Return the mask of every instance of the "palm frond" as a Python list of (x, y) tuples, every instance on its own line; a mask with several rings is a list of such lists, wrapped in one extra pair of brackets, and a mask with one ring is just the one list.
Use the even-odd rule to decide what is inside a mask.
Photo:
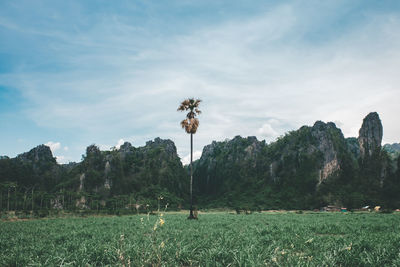
[(198, 107), (200, 103), (202, 100), (198, 99), (194, 102), (194, 106), (197, 107)]
[(191, 100), (187, 99), (185, 100), (181, 103), (181, 104), (186, 107), (190, 105), (190, 101)]
[(189, 111), (186, 115), (186, 119), (182, 120), (180, 124), (183, 129), (188, 133), (189, 133), (193, 134), (197, 132), (197, 129), (199, 125), (199, 120), (195, 117), (200, 114), (201, 114), (201, 112), (198, 108), (201, 101), (200, 99), (189, 98), (182, 101), (180, 105), (177, 110), (178, 111)]
[(182, 128), (186, 128), (188, 124), (189, 124), (188, 119), (184, 119), (186, 120), (182, 120), (181, 123), (180, 122)]
[(199, 120), (196, 118), (192, 118), (191, 120), (190, 118), (190, 122), (191, 128), (190, 133), (194, 133), (192, 134), (196, 133), (197, 129), (199, 125)]

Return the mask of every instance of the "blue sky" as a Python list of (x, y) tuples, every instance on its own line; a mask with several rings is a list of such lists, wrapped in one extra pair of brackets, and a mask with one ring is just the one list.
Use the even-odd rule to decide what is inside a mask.
[(317, 120), (334, 121), (346, 136), (357, 136), (363, 118), (371, 111), (378, 111), (383, 122), (385, 143), (400, 142), (400, 126), (398, 122), (400, 91), (400, 1), (152, 1), (0, 1), (0, 155), (15, 156), (43, 143), (50, 145), (59, 162), (79, 161), (87, 146), (94, 143), (106, 150), (127, 140), (135, 146), (141, 146), (155, 137), (170, 138), (176, 143), (179, 155), (187, 162), (189, 151), (189, 138), (179, 126), (179, 121), (185, 116), (175, 111), (180, 101), (189, 96), (203, 99), (199, 130), (195, 137), (195, 156), (199, 158), (203, 145), (240, 135), (254, 135), (269, 142), (288, 131), (296, 129), (303, 125), (311, 125)]

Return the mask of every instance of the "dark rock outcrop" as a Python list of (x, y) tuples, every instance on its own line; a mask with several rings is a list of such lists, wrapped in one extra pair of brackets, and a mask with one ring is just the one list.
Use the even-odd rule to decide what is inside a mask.
[(353, 137), (348, 137), (350, 138), (346, 138), (346, 140), (347, 146), (349, 150), (353, 155), (355, 158), (359, 158), (360, 156), (360, 146), (357, 138)]
[(28, 162), (34, 163), (47, 162), (56, 163), (56, 159), (54, 158), (50, 149), (48, 146), (42, 144), (32, 149), (28, 152), (18, 155), (17, 158), (23, 161)]
[(162, 139), (158, 137), (153, 140), (155, 141), (147, 141), (145, 147), (142, 147), (143, 150), (148, 150), (153, 149), (158, 147), (162, 147), (163, 149), (168, 155), (173, 156), (177, 156), (177, 150), (175, 145), (173, 141), (169, 139)]
[(131, 143), (127, 142), (123, 142), (125, 143), (121, 145), (119, 149), (119, 152), (124, 154), (128, 154), (132, 152), (133, 145), (132, 147)]
[(361, 129), (360, 128), (358, 140), (360, 149), (360, 155), (362, 159), (366, 156), (372, 156), (373, 153), (380, 151), (383, 134), (383, 129), (381, 121), (377, 112), (371, 112), (364, 118)]
[(400, 143), (394, 143), (392, 144), (385, 144), (383, 147), (384, 150), (390, 153), (396, 153), (396, 152), (400, 153)]
[(183, 199), (187, 197), (187, 192), (183, 190), (186, 186), (188, 179), (185, 179), (185, 171), (179, 158), (175, 144), (170, 140), (166, 140), (159, 138), (155, 138), (154, 140), (146, 142), (146, 145), (141, 147), (134, 147), (129, 142), (125, 142), (119, 149), (113, 149), (110, 151), (100, 151), (98, 147), (94, 145), (89, 146), (82, 162), (76, 167), (77, 171), (75, 176), (79, 186), (75, 190), (101, 195), (105, 199), (113, 195), (120, 194), (122, 195), (131, 194), (148, 198), (157, 199), (158, 195), (162, 192), (171, 194), (170, 203), (176, 205)]

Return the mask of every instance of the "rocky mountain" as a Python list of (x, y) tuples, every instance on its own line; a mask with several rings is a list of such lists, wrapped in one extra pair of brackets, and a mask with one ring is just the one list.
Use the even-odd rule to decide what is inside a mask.
[[(152, 203), (154, 209), (158, 196), (163, 195), (163, 199), (173, 207), (184, 205), (188, 195), (186, 188), (188, 187), (188, 180), (174, 144), (171, 140), (164, 140), (157, 138), (153, 141), (148, 141), (144, 147), (134, 147), (127, 142), (118, 149), (110, 151), (102, 151), (95, 145), (90, 145), (86, 150), (82, 162), (65, 165), (58, 165), (55, 160), (49, 148), (45, 145), (41, 145), (12, 159), (5, 158), (0, 160), (0, 184), (6, 185), (10, 184), (16, 185), (21, 192), (35, 186), (35, 190), (52, 195), (48, 197), (47, 202), (59, 208), (92, 208), (100, 204), (105, 208), (116, 203), (126, 203), (128, 198), (130, 204), (144, 205), (144, 203)], [(63, 203), (59, 202), (62, 195)]]
[(271, 144), (267, 144), (263, 141), (259, 141), (254, 137), (243, 138), (238, 136), (229, 141), (221, 142), (215, 142), (204, 148), (202, 156), (195, 164), (195, 179), (197, 179), (200, 201), (206, 204), (210, 201), (210, 196), (214, 196), (210, 202), (222, 203), (229, 206), (242, 205), (246, 202), (248, 206), (270, 206), (270, 208), (296, 208), (306, 207), (310, 208), (317, 203), (316, 188), (325, 180), (334, 175), (338, 175), (347, 163), (350, 157), (352, 163), (354, 160), (341, 131), (332, 123), (317, 121), (312, 127), (304, 126), (296, 131), (292, 131)]
[(243, 138), (238, 136), (229, 141), (219, 142), (214, 142), (204, 148), (201, 158), (195, 162), (195, 180), (201, 205), (218, 206), (236, 206), (245, 205), (254, 207), (259, 206), (271, 208), (314, 208), (329, 204), (344, 205), (350, 207), (358, 207), (366, 203), (381, 203), (384, 185), (386, 180), (393, 176), (394, 170), (389, 166), (387, 155), (381, 148), (381, 144), (383, 132), (378, 113), (374, 112), (369, 114), (364, 118), (358, 138), (345, 138), (340, 130), (331, 122), (325, 123), (318, 120), (312, 127), (304, 126), (298, 130), (290, 132), (273, 143), (268, 144), (259, 141), (254, 137)]
[(367, 155), (372, 157), (372, 154), (380, 151), (383, 134), (383, 129), (381, 121), (378, 114), (376, 112), (372, 112), (365, 117), (363, 121), (362, 126), (359, 132), (358, 143), (359, 141), (360, 153), (362, 159)]
[(40, 145), (27, 152), (19, 155), (15, 158), (9, 158), (7, 157), (0, 159), (0, 182), (12, 182), (26, 189), (33, 187), (41, 188), (44, 190), (51, 190), (57, 183), (61, 176), (62, 168), (57, 163), (51, 152), (50, 148), (44, 145)]
[[(334, 123), (318, 121), (312, 126), (304, 126), (297, 130), (288, 133), (269, 144), (252, 136), (244, 138), (239, 136), (222, 142), (215, 141), (204, 147), (201, 158), (194, 162), (194, 192), (195, 202), (201, 207), (224, 207), (254, 209), (312, 209), (332, 204), (355, 208), (367, 205), (381, 205), (387, 207), (400, 207), (400, 171), (399, 144), (386, 145), (382, 148), (383, 127), (378, 114), (373, 111), (364, 118), (358, 137), (345, 138), (340, 130)], [(26, 209), (29, 202), (34, 208), (83, 209), (101, 209), (114, 210), (130, 208), (143, 208), (149, 205), (152, 209), (157, 208), (161, 198), (173, 208), (184, 207), (188, 202), (189, 175), (178, 156), (173, 141), (157, 138), (140, 147), (135, 147), (126, 141), (120, 148), (109, 151), (102, 151), (95, 145), (88, 146), (81, 162), (64, 165), (57, 164), (48, 146), (41, 145), (14, 158), (0, 157), (0, 209), (4, 209), (7, 202), (14, 201), (12, 205), (18, 209)], [(14, 195), (10, 199), (9, 191)]]
[(83, 161), (70, 172), (75, 174), (75, 181), (79, 181), (79, 190), (89, 192), (94, 195), (99, 199), (105, 199), (111, 196), (122, 195), (131, 195), (138, 202), (145, 199), (151, 202), (156, 201), (158, 196), (162, 195), (168, 203), (175, 207), (184, 204), (183, 200), (187, 198), (187, 191), (188, 181), (185, 171), (177, 154), (176, 148), (174, 144), (171, 140), (164, 140), (157, 138), (153, 141), (148, 141), (145, 146), (136, 148), (126, 141), (120, 148), (112, 151), (100, 151), (94, 144), (88, 147)]
[(27, 152), (19, 155), (16, 157), (22, 161), (34, 164), (52, 163), (55, 164), (56, 162), (55, 158), (53, 156), (51, 151), (49, 147), (45, 145), (40, 145)]

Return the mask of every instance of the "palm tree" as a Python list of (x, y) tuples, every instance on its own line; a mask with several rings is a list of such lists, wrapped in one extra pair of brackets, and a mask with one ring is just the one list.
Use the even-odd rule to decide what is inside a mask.
[(199, 121), (196, 116), (202, 113), (198, 108), (201, 101), (202, 100), (191, 98), (183, 101), (180, 105), (177, 110), (180, 111), (189, 111), (187, 114), (185, 119), (180, 123), (183, 129), (190, 135), (191, 147), (190, 170), (190, 214), (188, 219), (195, 219), (193, 212), (193, 169), (192, 165), (193, 157), (193, 134), (195, 134), (199, 125)]

